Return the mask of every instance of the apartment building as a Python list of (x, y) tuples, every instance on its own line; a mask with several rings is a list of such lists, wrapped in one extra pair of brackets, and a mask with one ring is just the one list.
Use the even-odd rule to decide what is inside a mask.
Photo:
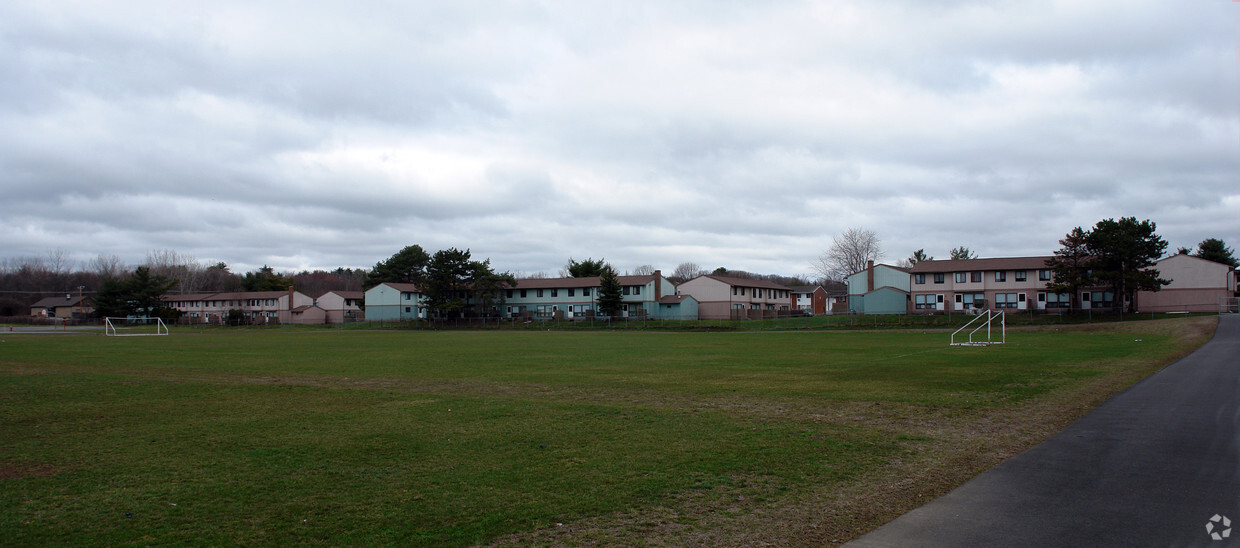
[[(1046, 263), (1052, 256), (920, 261), (910, 269), (911, 313), (962, 313), (979, 309), (1012, 310), (1050, 310), (1071, 308), (1071, 297), (1065, 293), (1053, 293), (1046, 289), (1054, 276)], [(1082, 306), (1098, 308), (1113, 306), (1114, 294), (1105, 290), (1089, 290), (1082, 293)]]
[(226, 323), (230, 310), (239, 310), (248, 322), (255, 324), (282, 323), (297, 323), (293, 320), (305, 321), (315, 315), (304, 316), (305, 309), (295, 317), (294, 311), (300, 307), (313, 307), (314, 299), (291, 288), (287, 291), (205, 293), (165, 295), (161, 297), (166, 305), (181, 312), (183, 321), (191, 323), (204, 323), (221, 324)]
[(696, 300), (700, 319), (754, 319), (790, 314), (796, 304), (796, 298), (792, 289), (784, 285), (768, 281), (715, 275), (703, 275), (680, 284), (677, 288), (679, 294), (692, 297)]

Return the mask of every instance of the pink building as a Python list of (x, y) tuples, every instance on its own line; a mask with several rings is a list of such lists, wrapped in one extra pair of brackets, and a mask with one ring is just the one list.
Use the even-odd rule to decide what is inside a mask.
[(1046, 262), (1051, 256), (1037, 257), (995, 258), (982, 259), (922, 261), (912, 266), (910, 287), (911, 313), (962, 313), (978, 309), (1015, 310), (1043, 310), (1068, 309), (1071, 305), (1070, 295), (1052, 293), (1046, 289), (1052, 278), (1052, 273)]
[(1219, 312), (1224, 300), (1234, 297), (1237, 289), (1234, 271), (1230, 266), (1185, 254), (1177, 254), (1159, 260), (1153, 268), (1159, 271), (1159, 277), (1172, 282), (1157, 292), (1137, 292), (1137, 311), (1144, 312)]
[[(309, 307), (314, 305), (314, 300), (308, 296), (291, 289), (285, 291), (210, 293), (164, 295), (162, 299), (169, 307), (179, 310), (182, 314), (183, 321), (191, 323), (208, 323), (219, 324), (226, 323), (230, 310), (239, 310), (250, 323), (257, 325), (275, 323), (283, 324), (294, 323), (294, 310), (300, 307)], [(306, 317), (298, 314), (298, 318)]]

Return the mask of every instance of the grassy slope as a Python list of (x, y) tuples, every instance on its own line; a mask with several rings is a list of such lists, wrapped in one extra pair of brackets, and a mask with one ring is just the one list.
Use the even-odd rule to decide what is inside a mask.
[(155, 338), (7, 337), (0, 347), (0, 529), (16, 544), (157, 542), (246, 543), (278, 542), (466, 544), (484, 542), (824, 543), (854, 536), (1057, 429), (1102, 398), (1200, 343), (1210, 319), (1012, 333), (1006, 347), (948, 348), (944, 333), (733, 333), (215, 332)]

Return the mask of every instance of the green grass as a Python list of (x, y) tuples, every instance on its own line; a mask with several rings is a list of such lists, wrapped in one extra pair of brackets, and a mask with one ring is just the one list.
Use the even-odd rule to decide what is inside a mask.
[[(1045, 400), (1103, 378), (1135, 378), (1151, 369), (1147, 356), (1173, 354), (1186, 348), (1170, 333), (1028, 331), (1009, 335), (1009, 345), (986, 348), (948, 347), (945, 332), (800, 333), (479, 332), (243, 330), (175, 330), (171, 337), (6, 336), (0, 344), (0, 531), (9, 545), (84, 544), (395, 544), (468, 545), (571, 523), (613, 520), (625, 544), (642, 539), (623, 536), (623, 516), (704, 500), (745, 499), (742, 511), (797, 498), (815, 487), (852, 484), (936, 441), (936, 434), (906, 421), (971, 421)], [(708, 518), (682, 511), (685, 527)]]

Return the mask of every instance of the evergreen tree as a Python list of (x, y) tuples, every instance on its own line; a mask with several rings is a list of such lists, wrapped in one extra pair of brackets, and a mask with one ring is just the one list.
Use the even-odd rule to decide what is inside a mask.
[(127, 279), (108, 279), (103, 282), (96, 297), (96, 312), (100, 317), (147, 316), (173, 317), (175, 310), (166, 307), (161, 298), (178, 283), (163, 276), (152, 275), (148, 267), (142, 266), (136, 268), (133, 274)]
[(275, 273), (272, 267), (265, 265), (257, 271), (246, 273), (243, 282), (244, 290), (252, 292), (277, 291), (285, 291), (294, 286), (292, 279), (282, 274)]
[(976, 259), (977, 255), (968, 248), (964, 246), (961, 246), (950, 251), (950, 258), (953, 260), (967, 260)]
[(579, 262), (571, 258), (565, 268), (569, 276), (575, 278), (602, 276), (606, 271), (614, 269), (602, 259), (597, 260), (589, 259)]
[(1200, 258), (1228, 265), (1234, 268), (1240, 266), (1240, 262), (1233, 255), (1234, 251), (1226, 246), (1223, 240), (1214, 238), (1210, 238), (1199, 243), (1196, 256)]
[(421, 246), (415, 244), (406, 247), (386, 260), (378, 262), (366, 278), (364, 287), (368, 289), (385, 282), (421, 284), (426, 281), (427, 271), (431, 258)]
[(599, 311), (606, 316), (612, 316), (617, 314), (622, 308), (622, 288), (617, 276), (613, 270), (609, 269), (604, 272), (600, 278), (600, 284), (598, 304)]
[(1087, 246), (1091, 257), (1091, 266), (1094, 279), (1111, 287), (1118, 302), (1128, 301), (1131, 312), (1137, 306), (1135, 295), (1137, 291), (1158, 291), (1170, 281), (1160, 278), (1157, 270), (1151, 268), (1167, 248), (1168, 243), (1156, 234), (1156, 224), (1148, 220), (1138, 222), (1134, 216), (1118, 220), (1108, 219), (1098, 222), (1086, 237)]
[(1088, 246), (1088, 233), (1080, 227), (1076, 227), (1059, 241), (1062, 248), (1054, 252), (1054, 257), (1046, 262), (1047, 267), (1052, 270), (1054, 280), (1047, 285), (1048, 290), (1057, 293), (1065, 293), (1070, 296), (1072, 309), (1079, 308), (1079, 294), (1081, 289), (1094, 284), (1090, 271), (1090, 252)]
[(924, 250), (925, 249), (917, 249), (907, 260), (908, 266), (913, 266), (920, 262), (925, 261), (929, 261), (933, 260), (933, 256), (928, 256)]

